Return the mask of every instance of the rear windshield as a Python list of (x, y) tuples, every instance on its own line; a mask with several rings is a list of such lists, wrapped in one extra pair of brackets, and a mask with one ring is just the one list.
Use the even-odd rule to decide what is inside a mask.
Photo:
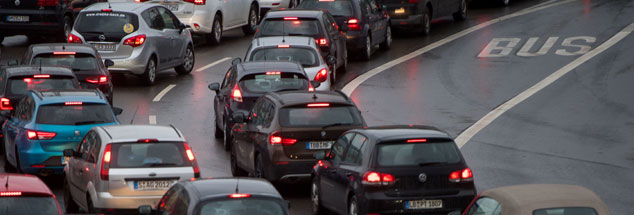
[(198, 214), (203, 215), (253, 215), (257, 214), (262, 215), (281, 215), (285, 214), (281, 206), (277, 201), (273, 200), (257, 198), (242, 198), (240, 199), (231, 199), (210, 201), (199, 203), (203, 206), (201, 206)]
[(533, 211), (533, 215), (586, 215), (597, 215), (597, 213), (594, 208), (578, 207), (567, 207), (563, 208), (558, 208), (542, 209)]
[(279, 48), (270, 48), (258, 49), (253, 52), (251, 56), (251, 61), (265, 61), (269, 60), (280, 61), (292, 61), (300, 63), (303, 67), (313, 67), (318, 66), (320, 62), (317, 54), (314, 50), (306, 48)]
[(8, 95), (13, 96), (20, 96), (25, 95), (31, 90), (47, 91), (54, 90), (65, 90), (76, 89), (76, 83), (72, 76), (51, 76), (48, 78), (34, 78), (34, 76), (15, 76), (10, 78), (7, 84), (7, 91)]
[(13, 215), (19, 215), (42, 214), (59, 214), (58, 206), (55, 201), (52, 197), (2, 197), (0, 200), (0, 214)]
[(309, 84), (308, 79), (304, 76), (300, 74), (296, 73), (289, 73), (279, 72), (281, 73), (265, 74), (256, 74), (248, 75), (242, 78), (239, 83), (240, 89), (250, 92), (255, 93), (259, 93), (274, 92), (284, 90), (306, 90), (309, 88)]
[(40, 54), (35, 56), (31, 63), (33, 65), (59, 66), (63, 66), (67, 67), (72, 68), (73, 71), (77, 71), (96, 70), (99, 64), (96, 57), (90, 54), (81, 53), (73, 54), (58, 54), (49, 53), (45, 54)]
[(72, 105), (56, 104), (39, 106), (37, 114), (37, 123), (40, 124), (67, 125), (79, 125), (94, 124), (111, 123), (115, 121), (114, 115), (111, 108), (108, 104), (94, 104), (86, 103), (88, 104), (76, 105)]
[(307, 0), (303, 0), (299, 6), (299, 8), (309, 9), (322, 10), (328, 11), (333, 17), (340, 16), (354, 16), (354, 8), (352, 2), (348, 0), (327, 1)]
[(290, 20), (286, 20), (279, 18), (281, 19), (267, 19), (262, 22), (261, 26), (258, 31), (260, 37), (273, 36), (299, 36), (318, 37), (322, 35), (319, 21), (315, 19), (306, 19)]
[(336, 124), (345, 125), (361, 125), (362, 123), (361, 117), (357, 110), (354, 106), (342, 106), (320, 107), (311, 107), (304, 106), (300, 107), (281, 108), (280, 112), (280, 124), (284, 127), (302, 127), (323, 126)]
[(461, 162), (461, 158), (457, 146), (452, 142), (443, 141), (443, 142), (408, 143), (383, 143), (378, 145), (378, 157), (377, 161), (379, 166), (416, 166), (421, 165), (421, 166), (433, 164), (453, 164)]
[(192, 166), (186, 156), (183, 143), (173, 142), (162, 142), (160, 143), (120, 143), (112, 144), (113, 159), (110, 165), (114, 168), (135, 168), (158, 167), (169, 167)]
[(85, 12), (80, 14), (78, 19), (76, 22), (75, 30), (81, 33), (86, 33), (105, 34), (105, 36), (123, 36), (136, 31), (138, 28), (138, 18), (135, 14), (123, 12)]

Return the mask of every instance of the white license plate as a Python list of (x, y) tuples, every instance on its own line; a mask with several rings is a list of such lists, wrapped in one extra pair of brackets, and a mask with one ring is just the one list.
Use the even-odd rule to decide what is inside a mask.
[(116, 44), (101, 44), (97, 43), (92, 45), (99, 51), (115, 51), (116, 47)]
[(177, 4), (166, 4), (165, 6), (171, 11), (178, 11), (179, 7), (179, 5)]
[(176, 182), (173, 180), (153, 180), (151, 181), (134, 181), (134, 189), (137, 190), (165, 190), (169, 189), (170, 186)]
[(6, 17), (6, 21), (9, 22), (28, 22), (30, 21), (29, 16), (22, 16), (10, 15)]
[(308, 150), (319, 150), (330, 149), (332, 145), (335, 141), (310, 141), (306, 143), (306, 146)]
[(408, 201), (406, 202), (405, 209), (435, 209), (442, 208), (442, 200), (414, 200), (412, 201)]

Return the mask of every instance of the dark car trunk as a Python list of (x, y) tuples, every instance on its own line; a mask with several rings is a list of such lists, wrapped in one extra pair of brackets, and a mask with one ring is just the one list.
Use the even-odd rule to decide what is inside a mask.
[[(384, 191), (387, 196), (398, 197), (421, 197), (428, 196), (451, 195), (458, 194), (461, 188), (465, 187), (465, 183), (455, 183), (449, 181), (449, 175), (454, 171), (466, 168), (464, 164), (452, 164), (450, 165), (442, 165), (430, 167), (401, 167), (379, 168), (377, 170), (378, 172), (392, 174), (396, 181), (393, 185), (384, 187)], [(419, 178), (420, 174), (426, 174), (426, 179), (424, 183)]]
[[(380, 0), (380, 4), (385, 5), (387, 11), (390, 16), (390, 18), (395, 19), (406, 18), (411, 15), (415, 15), (420, 13), (417, 8), (418, 4), (414, 3), (409, 3), (408, 0)], [(398, 9), (399, 13), (395, 13)], [(402, 13), (400, 9), (404, 9), (402, 11)]]
[(337, 127), (332, 127), (322, 130), (321, 127), (301, 128), (282, 128), (281, 135), (284, 138), (296, 139), (295, 143), (291, 145), (285, 145), (283, 146), (285, 154), (290, 158), (297, 159), (313, 159), (315, 153), (330, 148), (314, 149), (310, 149), (312, 143), (313, 146), (319, 146), (332, 145), (342, 133), (348, 130), (359, 128), (363, 126), (339, 126)]
[[(49, 10), (55, 10), (57, 4), (59, 4), (59, 0), (22, 0), (18, 1), (14, 0), (4, 0), (0, 1), (0, 8), (5, 9), (14, 9), (35, 10), (39, 10), (41, 6), (39, 5), (45, 2), (48, 4), (53, 4), (57, 3), (56, 5), (51, 6), (45, 6), (44, 9)], [(7, 20), (2, 20), (5, 21)]]

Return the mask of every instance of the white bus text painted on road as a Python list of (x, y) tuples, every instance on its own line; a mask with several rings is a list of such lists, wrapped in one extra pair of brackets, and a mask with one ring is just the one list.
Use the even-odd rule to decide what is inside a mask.
[[(478, 54), (478, 58), (504, 57), (510, 55), (513, 51), (521, 42), (523, 38), (493, 38), (483, 50)], [(595, 37), (585, 36), (577, 36), (564, 39), (561, 43), (561, 48), (555, 50), (555, 54), (563, 56), (567, 56), (582, 55), (590, 51), (592, 47), (589, 45), (597, 41)], [(517, 56), (526, 57), (532, 57), (547, 55), (561, 37), (548, 37), (540, 48), (532, 48), (540, 41), (540, 37), (530, 37), (516, 53)]]

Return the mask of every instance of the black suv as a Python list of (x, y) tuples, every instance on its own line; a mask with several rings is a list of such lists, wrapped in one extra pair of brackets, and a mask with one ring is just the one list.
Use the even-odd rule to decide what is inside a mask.
[(388, 13), (377, 3), (377, 0), (335, 0), (331, 1), (315, 0), (303, 0), (299, 7), (305, 9), (327, 10), (333, 16), (338, 26), (346, 33), (347, 39), (347, 45), (348, 52), (354, 53), (358, 52), (362, 53), (361, 56), (364, 60), (369, 60), (372, 53), (372, 48), (379, 44), (382, 49), (390, 49), (392, 38), (389, 17)]
[(453, 15), (454, 20), (464, 20), (466, 16), (468, 0), (385, 0), (379, 0), (380, 3), (384, 5), (383, 8), (387, 11), (391, 18), (391, 24), (393, 28), (412, 28), (425, 35), (429, 34), (431, 27), (431, 20), (434, 19)]
[(398, 213), (411, 214), (460, 214), (477, 194), (474, 183), (472, 171), (467, 165), (459, 149), (449, 135), (433, 127), (425, 126), (386, 126), (352, 130), (347, 132), (340, 137), (330, 150), (317, 154), (318, 161), (313, 168), (311, 194), (314, 214), (320, 214), (325, 208), (341, 214), (368, 214), (394, 214)]
[(80, 1), (62, 0), (2, 0), (0, 3), (0, 44), (6, 36), (20, 35), (35, 36), (52, 36), (56, 38), (60, 41), (65, 41), (72, 29), (75, 17), (80, 10), (88, 6), (102, 0), (84, 0)]
[(296, 181), (302, 179), (309, 179), (312, 167), (315, 162), (315, 153), (322, 152), (330, 147), (341, 134), (349, 129), (362, 128), (365, 124), (360, 112), (351, 99), (339, 91), (317, 91), (313, 92), (299, 91), (287, 91), (289, 92), (269, 93), (259, 99), (247, 117), (240, 112), (233, 115), (236, 124), (233, 128), (233, 146), (231, 150), (231, 169), (234, 176), (243, 176), (249, 174), (272, 181)]

